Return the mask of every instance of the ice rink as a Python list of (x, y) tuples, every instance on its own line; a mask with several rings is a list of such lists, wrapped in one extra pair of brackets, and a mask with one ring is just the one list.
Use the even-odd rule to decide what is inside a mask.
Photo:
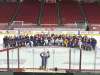
[[(41, 64), (41, 60), (40, 53), (45, 50), (50, 51), (50, 57), (48, 58), (48, 62), (47, 66), (48, 70), (50, 68), (54, 68), (56, 67), (60, 69), (69, 69), (69, 63), (71, 63), (71, 69), (79, 69), (80, 57), (80, 50), (78, 48), (74, 48), (58, 47), (51, 46), (44, 47), (38, 46), (40, 47), (23, 47), (19, 48), (20, 58), (20, 68), (40, 68)], [(82, 69), (91, 70), (100, 70), (100, 36), (87, 36), (89, 37), (93, 37), (97, 39), (97, 43), (96, 50), (87, 51), (83, 50), (82, 51), (82, 62), (81, 67)], [(14, 49), (9, 50), (9, 55), (10, 55), (9, 59), (10, 63), (10, 68), (17, 68), (18, 66), (18, 55), (17, 57), (18, 48)], [(7, 52), (6, 50), (1, 52), (0, 53), (0, 68), (7, 68)], [(3, 40), (2, 40), (4, 36), (2, 34), (0, 37), (0, 50), (2, 50), (3, 48)], [(70, 59), (69, 60), (70, 57), (68, 56), (71, 56), (71, 62)]]
[[(79, 49), (71, 48), (72, 49), (68, 48), (65, 48), (61, 47), (63, 48), (49, 47), (40, 47), (36, 48), (38, 47), (31, 48), (27, 47), (29, 48), (26, 48), (22, 47), (24, 48), (19, 48), (20, 52), (20, 68), (39, 68), (41, 65), (41, 60), (40, 53), (45, 50), (49, 50), (50, 52), (50, 58), (48, 58), (48, 63), (47, 68), (54, 68), (56, 67), (62, 69), (69, 69), (69, 61), (70, 49), (71, 51), (71, 69), (79, 69), (79, 62), (80, 58), (79, 60), (80, 56), (79, 58), (80, 54), (80, 50)], [(95, 51), (82, 51), (82, 69), (100, 69), (100, 53), (99, 49), (95, 52), (97, 53), (93, 52)], [(17, 66), (18, 59), (17, 61), (17, 49), (13, 49), (9, 51), (10, 59), (10, 68), (17, 68), (18, 64)], [(4, 52), (0, 52), (0, 68), (7, 68), (7, 53), (5, 50)], [(96, 56), (94, 55), (96, 54)]]

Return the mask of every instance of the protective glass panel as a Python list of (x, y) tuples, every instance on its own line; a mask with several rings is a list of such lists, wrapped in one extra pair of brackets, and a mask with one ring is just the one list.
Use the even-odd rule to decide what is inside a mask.
[[(98, 71), (100, 68), (100, 59), (99, 61), (100, 55), (100, 47), (99, 49), (100, 43), (100, 37), (99, 32), (92, 32), (94, 33), (88, 32), (83, 32), (85, 31), (79, 32), (79, 31), (77, 32), (73, 31), (75, 32), (69, 31), (55, 32), (56, 35), (61, 34), (65, 35), (66, 33), (70, 36), (76, 35), (78, 38), (80, 34), (83, 38), (85, 36), (89, 37), (87, 39), (91, 38), (95, 38), (97, 42), (97, 45), (96, 43), (95, 48), (91, 45), (89, 43), (87, 44), (81, 44), (81, 48), (80, 45), (78, 48), (77, 46), (75, 47), (59, 46), (59, 44), (57, 45), (50, 45), (52, 44), (41, 46), (33, 46), (33, 43), (31, 42), (32, 45), (29, 44), (31, 43), (27, 43), (25, 46), (21, 46), (20, 44), (15, 47), (8, 45), (6, 48), (4, 45), (4, 37), (7, 36), (11, 36), (13, 37), (26, 34), (30, 35), (37, 34), (41, 33), (42, 34), (46, 33), (51, 34), (51, 32), (43, 32), (37, 31), (39, 32), (31, 31), (2, 31), (2, 33), (0, 35), (1, 36), (0, 41), (1, 41), (0, 44), (0, 71), (6, 70), (4, 71), (6, 71), (8, 67), (13, 71), (12, 69), (20, 69), (20, 68), (24, 71), (33, 71), (31, 72), (38, 70), (40, 71), (40, 69), (45, 67), (44, 65), (43, 67), (43, 61), (45, 61), (46, 66), (46, 69), (51, 71), (52, 70), (61, 70), (65, 71), (68, 70), (73, 70), (90, 71)], [(48, 55), (46, 58), (46, 60), (42, 59), (43, 52), (47, 53), (46, 55)], [(49, 54), (47, 52), (49, 51)], [(8, 61), (9, 59), (9, 63)]]

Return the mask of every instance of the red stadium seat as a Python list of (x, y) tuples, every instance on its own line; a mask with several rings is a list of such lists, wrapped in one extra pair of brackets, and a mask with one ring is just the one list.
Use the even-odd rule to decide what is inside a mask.
[(14, 14), (16, 11), (17, 5), (14, 3), (10, 3), (0, 6), (0, 23), (7, 23)]
[(35, 23), (38, 15), (39, 14), (40, 4), (37, 2), (35, 3), (31, 4), (33, 3), (29, 4), (23, 3), (21, 7), (20, 11), (17, 17), (16, 18), (17, 21), (23, 21), (27, 23)]
[(45, 4), (44, 10), (44, 14), (42, 22), (42, 24), (52, 24), (50, 25), (54, 24), (57, 24), (57, 18), (56, 5), (54, 4)]

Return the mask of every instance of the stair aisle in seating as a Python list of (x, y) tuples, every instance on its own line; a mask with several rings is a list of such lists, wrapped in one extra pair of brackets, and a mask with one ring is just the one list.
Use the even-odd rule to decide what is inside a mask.
[(95, 24), (99, 24), (100, 22), (100, 6), (94, 3), (86, 3), (85, 5), (84, 3), (84, 8), (87, 16), (90, 24), (94, 23)]
[(5, 4), (1, 6), (0, 7), (0, 23), (7, 23), (14, 14), (16, 12), (17, 6), (15, 3), (9, 3)]
[[(6, 28), (8, 24), (7, 24), (11, 18), (14, 14), (16, 12), (17, 6), (15, 3), (5, 3), (7, 4), (0, 5), (0, 29), (6, 29)], [(6, 24), (2, 24), (2, 23), (6, 23)]]
[[(62, 21), (63, 25), (71, 23), (74, 23), (79, 20), (82, 20), (83, 18), (81, 15), (81, 14), (79, 6), (77, 2), (72, 2), (70, 3), (66, 1), (65, 1), (61, 3), (61, 11)], [(72, 27), (70, 25), (66, 27)]]
[(86, 15), (88, 19), (89, 25), (89, 29), (93, 31), (100, 31), (100, 5), (93, 3), (87, 3), (83, 5), (84, 9), (86, 13)]
[[(56, 4), (55, 3), (46, 3), (44, 7), (44, 15), (43, 15), (42, 24), (45, 24), (45, 26), (52, 26), (52, 25), (55, 26), (55, 24), (57, 24), (57, 14), (56, 14), (58, 12), (56, 11)], [(47, 24), (47, 25), (46, 24)], [(49, 25), (48, 25), (49, 24)]]
[(24, 2), (26, 3), (22, 3), (19, 13), (16, 18), (17, 21), (24, 21), (24, 23), (31, 23), (35, 24), (37, 19), (37, 17), (39, 13), (40, 7), (40, 3), (38, 2), (28, 3)]

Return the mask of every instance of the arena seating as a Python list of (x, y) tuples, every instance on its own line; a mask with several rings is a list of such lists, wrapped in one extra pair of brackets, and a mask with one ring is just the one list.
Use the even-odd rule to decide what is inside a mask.
[(87, 17), (89, 21), (89, 23), (90, 23), (93, 24), (91, 23), (98, 24), (100, 23), (100, 6), (94, 3), (88, 4), (90, 3), (86, 3), (85, 5), (84, 3), (84, 7)]
[(38, 15), (39, 13), (40, 6), (39, 2), (34, 2), (32, 3), (24, 3), (22, 4), (19, 12), (16, 18), (17, 21), (23, 21), (29, 23), (35, 23)]
[(56, 4), (50, 4), (52, 3), (48, 4), (49, 3), (45, 4), (44, 10), (43, 21), (42, 19), (42, 24), (52, 24), (50, 25), (55, 24), (57, 23), (57, 14), (56, 16), (57, 13), (56, 8)]
[(100, 24), (99, 26), (100, 22), (100, 5), (99, 5), (95, 3), (85, 3), (83, 6), (88, 20), (89, 24), (89, 29), (93, 31), (99, 31), (100, 29)]
[(17, 6), (15, 3), (7, 3), (9, 4), (0, 5), (0, 23), (7, 23), (14, 14), (16, 10)]
[(83, 19), (82, 18), (82, 16), (80, 14), (80, 9), (78, 3), (76, 2), (70, 4), (65, 2), (62, 2), (61, 5), (61, 9), (62, 13), (61, 11), (62, 19), (62, 23), (64, 24), (71, 23), (75, 23), (75, 21)]
[[(68, 28), (74, 28), (74, 26), (73, 26), (76, 21), (84, 20), (84, 17), (82, 15), (79, 4), (77, 4), (79, 3), (72, 0), (62, 0), (60, 3), (60, 16), (61, 18), (59, 19), (58, 14), (57, 16), (58, 11), (57, 13), (57, 8), (56, 3), (45, 3), (44, 8), (43, 15), (41, 19), (40, 25), (51, 26), (56, 26), (58, 25), (58, 21), (60, 20), (61, 21), (61, 25), (65, 25)], [(18, 11), (16, 16), (14, 20), (17, 21), (24, 21), (24, 23), (28, 23), (37, 25), (36, 23), (38, 22), (38, 18), (40, 13), (40, 2), (39, 2), (36, 0), (25, 0), (22, 4), (21, 2), (20, 10)], [(99, 27), (100, 21), (100, 5), (95, 3), (84, 3), (83, 6), (84, 12), (86, 17), (88, 21), (90, 30), (93, 30), (93, 27), (94, 27), (94, 30), (98, 30), (100, 29), (100, 25)], [(11, 16), (12, 18), (16, 12), (17, 8), (17, 5), (14, 3), (5, 3), (0, 5), (0, 23), (7, 23), (11, 20)], [(6, 29), (4, 28), (7, 27), (7, 24), (0, 24), (0, 28), (2, 29)], [(28, 26), (28, 25), (22, 27), (28, 28), (26, 27), (30, 28), (34, 26), (32, 25)], [(92, 25), (95, 24), (97, 25), (95, 26)]]

